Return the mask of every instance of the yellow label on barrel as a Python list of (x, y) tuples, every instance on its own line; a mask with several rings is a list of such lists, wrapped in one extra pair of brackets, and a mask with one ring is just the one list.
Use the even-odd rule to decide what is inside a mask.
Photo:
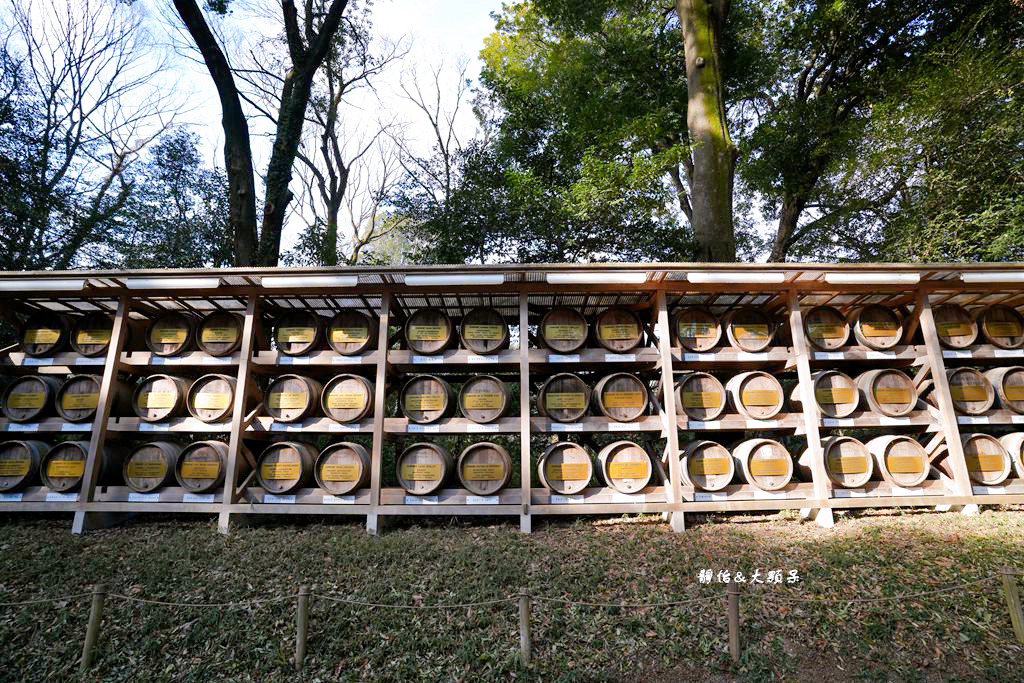
[(85, 467), (85, 460), (52, 460), (48, 462), (47, 471), (47, 476), (52, 477), (80, 477), (84, 475)]
[(749, 463), (749, 471), (752, 476), (785, 476), (789, 470), (787, 466), (790, 462), (787, 458), (775, 456), (753, 458)]
[(444, 409), (445, 401), (445, 396), (442, 394), (409, 394), (405, 396), (404, 405), (406, 410), (413, 411), (423, 411), (440, 410)]
[(127, 466), (127, 476), (130, 478), (163, 478), (166, 472), (166, 468), (164, 463), (160, 461), (145, 461), (131, 460)]
[(28, 392), (24, 393), (12, 393), (8, 395), (7, 407), (21, 409), (35, 409), (42, 408), (45, 402), (45, 394), (42, 392)]
[(777, 391), (773, 390), (744, 390), (741, 395), (741, 400), (745, 406), (773, 406), (777, 404), (779, 400), (779, 395)]
[(876, 388), (874, 392), (874, 396), (879, 403), (886, 404), (901, 404), (910, 402), (911, 398), (911, 390), (907, 388)]
[(946, 336), (969, 336), (971, 333), (971, 327), (968, 322), (956, 321), (946, 321), (942, 322), (937, 322), (936, 324), (939, 334)]
[(464, 407), (467, 409), (483, 409), (492, 410), (502, 408), (503, 396), (498, 393), (470, 393), (464, 395), (463, 400)]
[(715, 338), (715, 324), (708, 322), (679, 322), (677, 330), (678, 337), (702, 339)]
[(305, 393), (297, 392), (280, 392), (278, 393), (271, 393), (269, 397), (269, 407), (272, 409), (302, 409), (306, 407), (307, 403), (307, 397)]
[(578, 392), (561, 392), (557, 393), (545, 393), (545, 407), (548, 409), (578, 409), (586, 407), (586, 397), (584, 393)]
[(278, 341), (282, 343), (310, 343), (314, 340), (316, 328), (306, 327), (282, 327), (278, 329)]
[(182, 328), (159, 326), (154, 326), (150, 332), (150, 341), (157, 344), (171, 343), (178, 344), (185, 342), (187, 335), (187, 330)]
[(369, 329), (361, 327), (351, 327), (349, 328), (332, 328), (331, 333), (331, 340), (336, 343), (363, 343), (369, 340)]
[(327, 398), (327, 407), (333, 409), (363, 409), (366, 404), (366, 394), (359, 392), (331, 392)]
[(682, 391), (683, 405), (687, 408), (718, 408), (722, 405), (723, 395), (721, 392), (708, 392), (704, 391), (696, 392), (690, 392)]
[(546, 324), (544, 327), (544, 337), (549, 340), (560, 341), (576, 341), (584, 338), (585, 334), (585, 328), (577, 324)]
[(81, 330), (77, 333), (76, 340), (77, 344), (84, 345), (92, 345), (109, 344), (111, 336), (111, 330), (103, 329), (94, 329), (92, 330)]
[(614, 462), (609, 465), (609, 476), (613, 479), (643, 479), (648, 477), (650, 472), (650, 467), (649, 463), (641, 461), (635, 462)]
[(1024, 385), (1004, 385), (1004, 393), (1007, 399), (1013, 401), (1024, 400)]
[(465, 339), (470, 340), (483, 340), (500, 341), (504, 339), (506, 328), (500, 325), (466, 324), (463, 328), (463, 334)]
[(634, 323), (627, 323), (625, 324), (607, 324), (599, 326), (599, 333), (601, 338), (607, 340), (629, 340), (634, 339), (639, 336), (639, 327)]
[(205, 343), (234, 343), (238, 337), (238, 329), (235, 327), (204, 327), (201, 331), (201, 341)]
[(182, 463), (181, 474), (183, 478), (188, 479), (213, 480), (219, 476), (221, 463), (218, 461), (187, 461)]
[(737, 324), (733, 326), (733, 333), (736, 339), (745, 340), (764, 340), (769, 338), (769, 325), (765, 324)]
[(807, 326), (811, 337), (818, 339), (840, 339), (845, 336), (844, 332), (843, 325), (835, 323), (808, 323)]
[(409, 339), (413, 341), (442, 341), (448, 338), (448, 329), (446, 325), (435, 325), (431, 326), (417, 325), (412, 325), (409, 329)]
[(872, 322), (861, 322), (860, 327), (862, 334), (867, 337), (894, 337), (898, 335), (899, 325), (896, 321), (874, 321)]
[(976, 472), (998, 472), (1002, 471), (1005, 463), (1001, 454), (983, 453), (977, 454), (969, 454), (965, 456), (968, 470)]
[(361, 473), (361, 465), (355, 463), (349, 464), (338, 464), (326, 463), (321, 468), (321, 479), (325, 481), (357, 481)]
[(953, 400), (965, 402), (982, 402), (986, 400), (988, 396), (985, 387), (978, 385), (961, 385), (950, 387)]
[(996, 337), (1017, 337), (1021, 336), (1021, 327), (1019, 323), (1014, 321), (998, 321), (987, 323), (985, 327), (989, 335)]
[(139, 395), (139, 404), (141, 408), (150, 409), (165, 409), (174, 407), (177, 395), (172, 392), (144, 392)]
[(844, 454), (841, 453), (828, 455), (828, 466), (830, 471), (834, 473), (847, 475), (854, 474), (862, 474), (868, 472), (868, 461), (866, 456), (859, 454)]
[(854, 402), (855, 393), (855, 389), (851, 387), (832, 387), (830, 388), (819, 388), (815, 390), (816, 401), (820, 404), (842, 404)]
[(548, 463), (545, 468), (545, 475), (548, 480), (571, 481), (586, 481), (590, 479), (590, 471), (589, 466), (585, 463)]
[(82, 409), (89, 410), (97, 408), (98, 402), (98, 393), (90, 393), (78, 394), (66, 393), (62, 396), (61, 405), (64, 410), (77, 410)]
[(23, 476), (29, 473), (30, 466), (30, 459), (16, 459), (0, 460), (0, 477), (10, 477)]
[(603, 394), (602, 400), (606, 408), (643, 408), (645, 404), (645, 398), (643, 392), (621, 392), (611, 391)]
[(731, 460), (728, 456), (709, 456), (699, 455), (690, 460), (690, 470), (691, 474), (700, 476), (715, 475), (723, 475), (729, 473)]
[(196, 409), (223, 410), (229, 408), (232, 398), (232, 394), (228, 393), (200, 392), (195, 395), (193, 401)]
[(440, 479), (442, 475), (442, 464), (403, 464), (401, 467), (401, 478), (408, 481), (432, 481)]
[(45, 328), (27, 329), (24, 334), (23, 342), (27, 344), (52, 344), (57, 343), (60, 337), (60, 331), (56, 329)]
[(267, 480), (290, 480), (299, 479), (301, 472), (301, 464), (297, 462), (267, 462), (261, 464), (260, 474), (262, 479)]
[(905, 455), (893, 454), (886, 457), (886, 465), (890, 473), (898, 473), (917, 474), (924, 470), (925, 464), (924, 458), (920, 455)]
[(465, 464), (462, 471), (464, 479), (468, 481), (498, 481), (504, 478), (505, 472), (504, 465), (500, 463), (488, 464)]

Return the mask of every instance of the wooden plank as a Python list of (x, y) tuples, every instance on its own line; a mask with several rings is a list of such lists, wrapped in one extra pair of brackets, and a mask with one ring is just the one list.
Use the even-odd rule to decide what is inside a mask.
[(390, 292), (385, 292), (381, 299), (379, 314), (378, 344), (374, 391), (374, 410), (372, 422), (371, 467), (371, 493), (369, 510), (367, 514), (367, 532), (375, 535), (381, 531), (379, 513), (383, 457), (384, 430), (386, 407), (386, 390), (388, 359), (389, 331), (392, 298)]
[(528, 294), (520, 291), (519, 298), (519, 346), (520, 406), (520, 475), (521, 479), (520, 486), (521, 494), (520, 531), (529, 534), (532, 530), (530, 502), (530, 494), (532, 478), (530, 399), (530, 364), (528, 305)]
[[(681, 488), (681, 480), (678, 418), (675, 408), (672, 345), (665, 289), (659, 289), (656, 295), (656, 325), (659, 343), (658, 347), (661, 363), (661, 380), (664, 394), (659, 398), (664, 431), (667, 441), (667, 451), (669, 463), (669, 490), (666, 496), (666, 502), (676, 504), (682, 503)], [(672, 515), (671, 522), (674, 531), (680, 532), (685, 529), (685, 515), (681, 512), (677, 512)]]

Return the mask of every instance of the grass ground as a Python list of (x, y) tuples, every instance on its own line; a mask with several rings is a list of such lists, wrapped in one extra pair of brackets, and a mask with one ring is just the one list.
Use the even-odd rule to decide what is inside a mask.
[[(707, 601), (677, 607), (640, 610), (601, 609), (535, 602), (533, 614), (534, 661), (527, 670), (519, 666), (516, 604), (447, 610), (373, 610), (313, 599), (306, 670), (302, 678), (293, 674), (294, 600), (229, 610), (163, 607), (109, 599), (95, 666), (88, 680), (136, 681), (279, 680), (627, 680), (631, 681), (730, 680), (1024, 681), (1024, 647), (1015, 644), (999, 581), (897, 603), (796, 603), (775, 598), (873, 597), (927, 591), (991, 575), (1006, 563), (1024, 568), (1024, 509), (1000, 509), (979, 516), (887, 510), (840, 516), (832, 531), (799, 521), (792, 512), (771, 516), (691, 516), (688, 532), (676, 536), (655, 518), (541, 522), (531, 536), (520, 535), (510, 522), (434, 520), (397, 523), (379, 538), (366, 537), (361, 523), (315, 520), (262, 521), (225, 537), (216, 532), (214, 520), (183, 517), (139, 520), (82, 537), (71, 536), (67, 519), (0, 517), (0, 602), (79, 593), (98, 580), (120, 594), (182, 602), (219, 602), (292, 594), (299, 584), (372, 602), (410, 604), (462, 603), (504, 597), (525, 586), (538, 595), (584, 601), (659, 602), (705, 596)], [(0, 609), (0, 680), (75, 679), (89, 599), (62, 604)], [(724, 585), (701, 585), (697, 573), (702, 569), (799, 571), (798, 584), (746, 586), (741, 601), (743, 660), (733, 667), (727, 653)]]

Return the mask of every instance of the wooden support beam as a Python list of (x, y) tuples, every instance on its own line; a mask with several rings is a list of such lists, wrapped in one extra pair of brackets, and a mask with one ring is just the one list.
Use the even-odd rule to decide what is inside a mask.
[(383, 461), (384, 426), (386, 408), (386, 393), (389, 339), (389, 330), (392, 306), (392, 297), (388, 291), (381, 296), (378, 325), (378, 351), (375, 372), (374, 397), (374, 410), (372, 424), (371, 465), (371, 483), (370, 509), (367, 515), (367, 532), (372, 535), (382, 532), (381, 519), (379, 512)]
[[(682, 504), (679, 438), (679, 434), (675, 403), (672, 397), (674, 384), (670, 326), (667, 308), (667, 297), (664, 289), (659, 289), (656, 296), (655, 312), (657, 321), (656, 325), (662, 378), (663, 395), (660, 402), (660, 412), (662, 416), (667, 442), (669, 484), (666, 488), (666, 502), (677, 505)], [(680, 509), (672, 512), (669, 522), (674, 532), (681, 532), (685, 530), (685, 514)]]
[(522, 504), (520, 516), (520, 531), (529, 534), (532, 530), (532, 519), (530, 514), (532, 469), (531, 446), (531, 425), (530, 414), (531, 398), (530, 394), (531, 384), (530, 380), (529, 341), (528, 294), (520, 291), (519, 298), (519, 345), (520, 409), (520, 468)]

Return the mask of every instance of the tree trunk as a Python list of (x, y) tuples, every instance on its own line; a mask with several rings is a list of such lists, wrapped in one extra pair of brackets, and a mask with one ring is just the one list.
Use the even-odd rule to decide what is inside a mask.
[(676, 0), (676, 8), (681, 22), (687, 73), (688, 97), (687, 123), (693, 157), (693, 173), (690, 190), (692, 210), (692, 222), (697, 248), (696, 259), (700, 261), (736, 261), (736, 251), (732, 209), (734, 168), (737, 152), (729, 134), (724, 103), (718, 43), (728, 12), (729, 0)]
[(784, 261), (797, 226), (798, 220), (805, 207), (806, 201), (805, 197), (785, 194), (779, 216), (777, 231), (768, 262), (780, 262)]

